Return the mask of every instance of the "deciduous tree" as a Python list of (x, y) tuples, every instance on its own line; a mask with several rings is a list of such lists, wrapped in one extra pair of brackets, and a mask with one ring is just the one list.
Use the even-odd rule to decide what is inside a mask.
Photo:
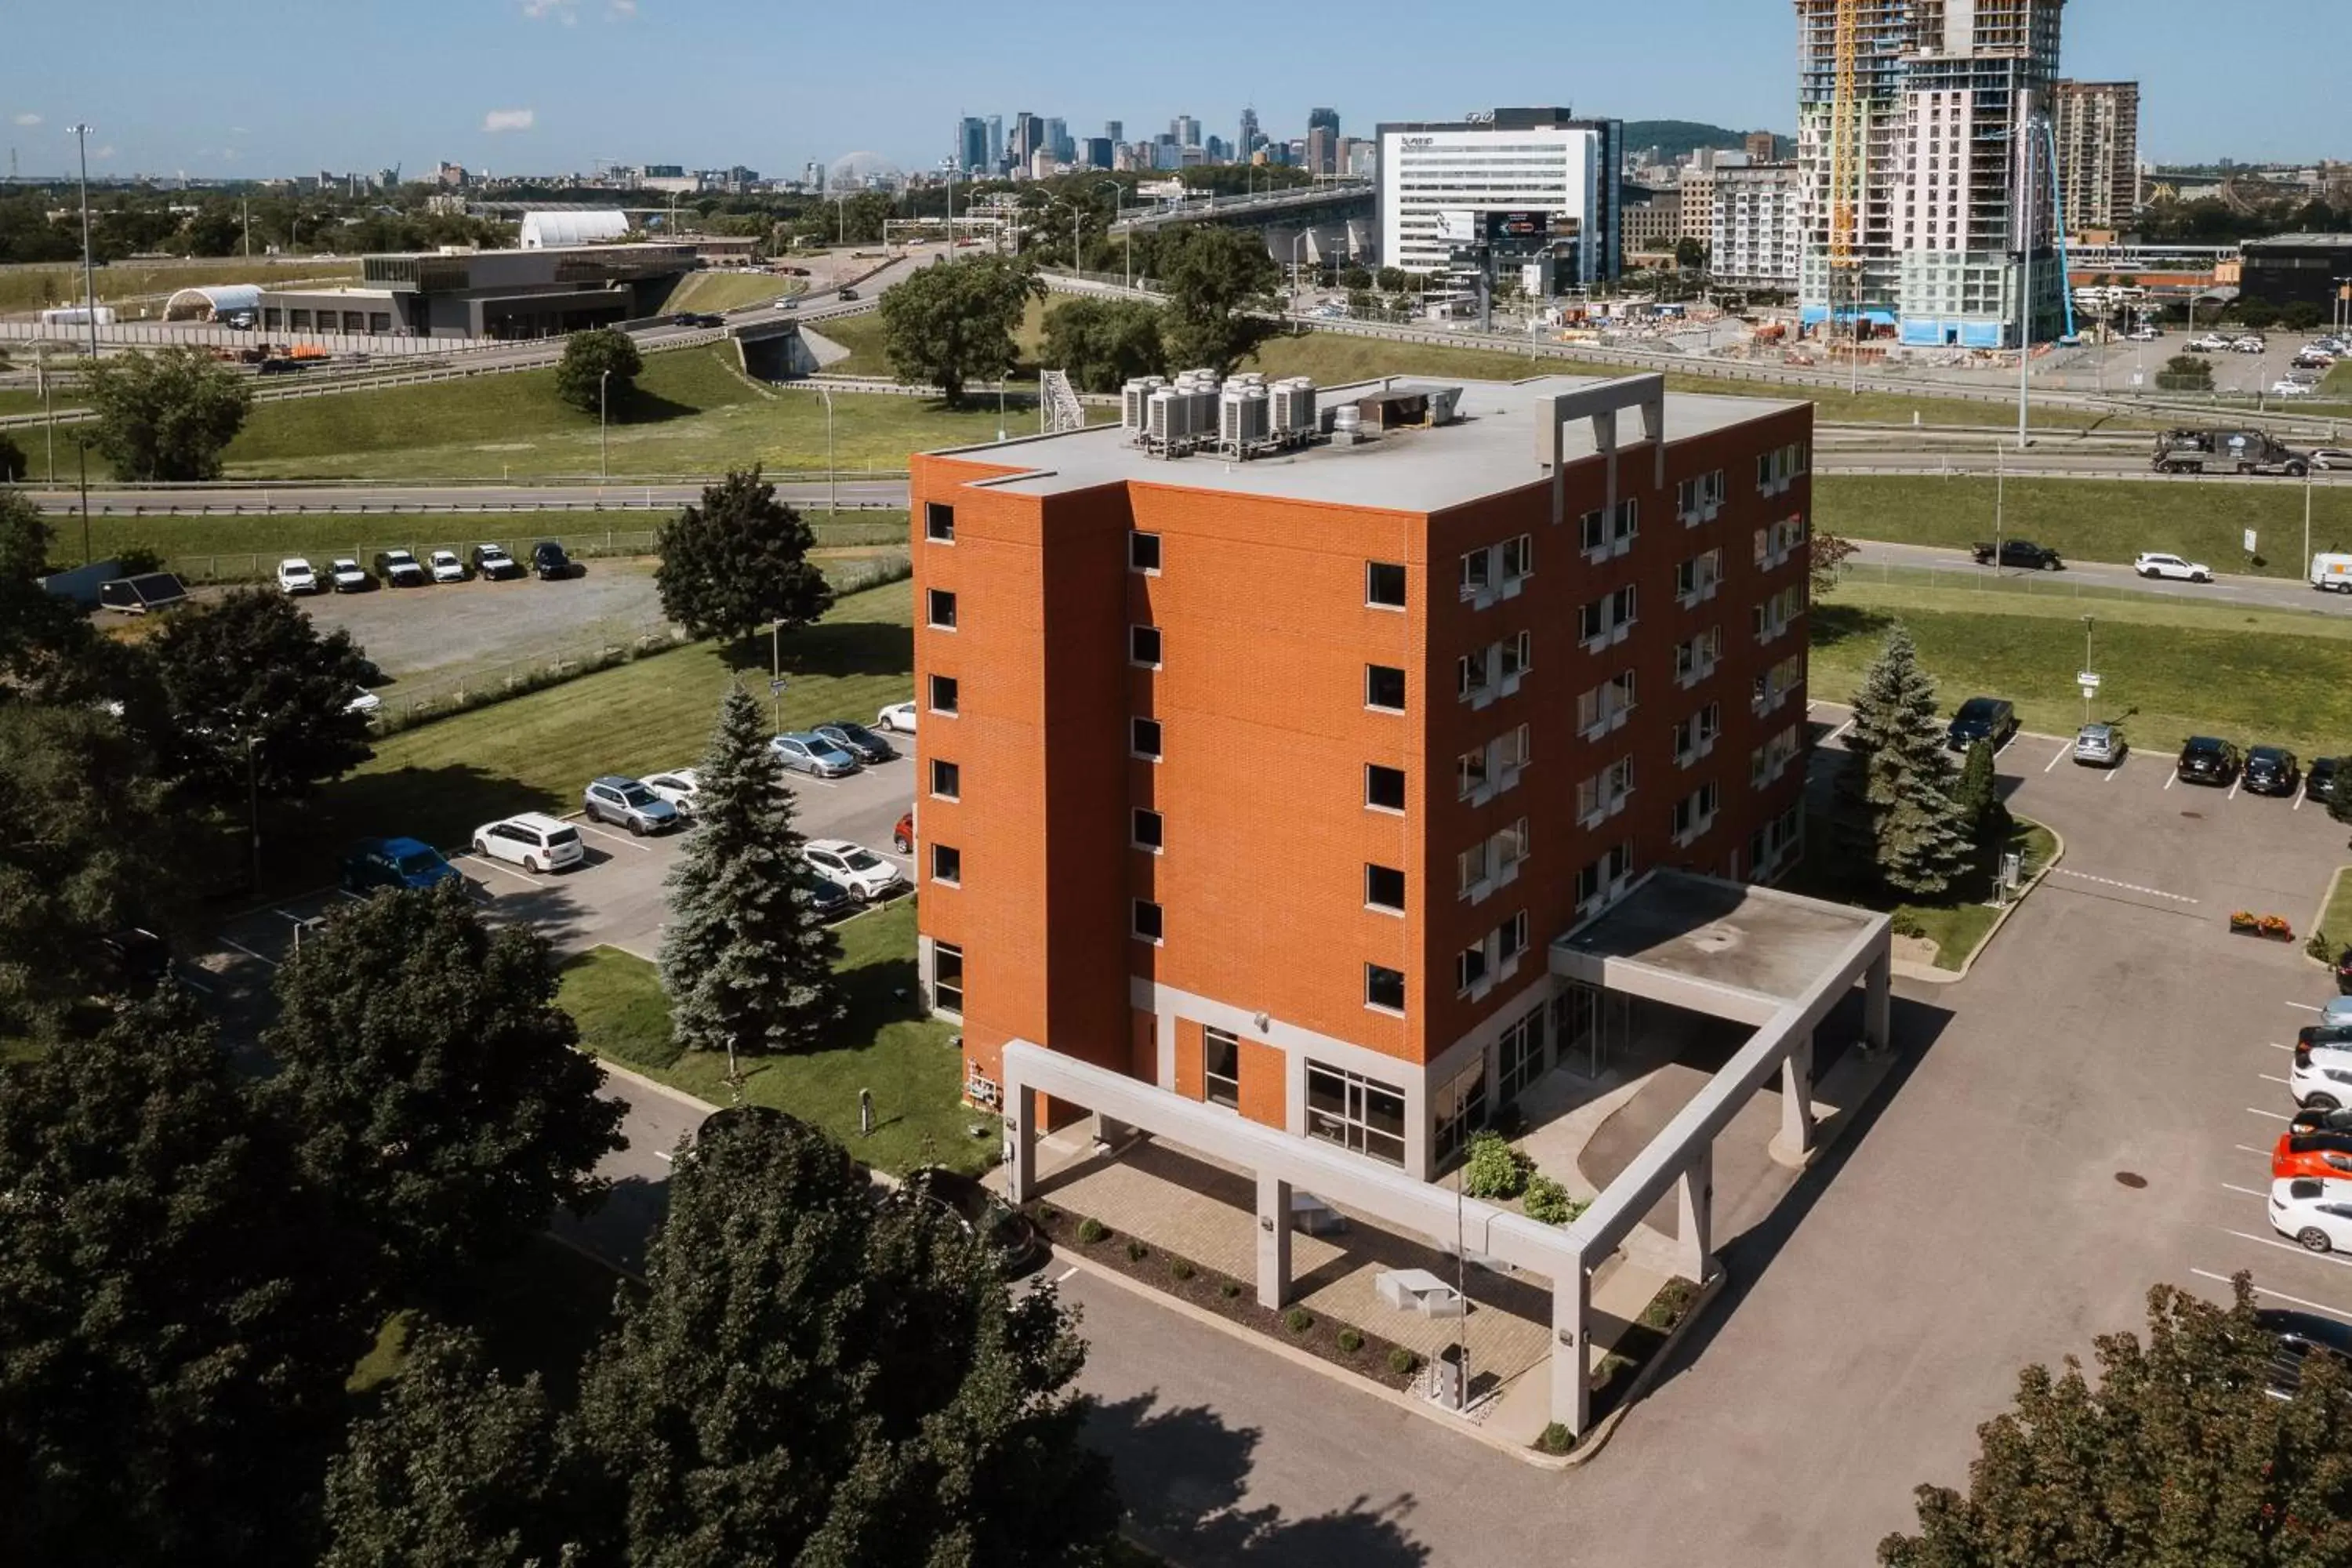
[(12, 437), (0, 432), (0, 484), (22, 483), (29, 478), (29, 463), (22, 447)]
[(1086, 1405), (1071, 1390), (1085, 1351), (1051, 1288), (1008, 1293), (984, 1242), (905, 1196), (879, 1205), (840, 1146), (776, 1111), (751, 1108), (720, 1113), (676, 1163), (668, 1220), (651, 1247), (644, 1299), (621, 1302), (621, 1321), (591, 1363), (581, 1405), (580, 1444), (619, 1503), (610, 1528), (616, 1557), (651, 1568), (723, 1563), (842, 1563), (1003, 1568), (1102, 1563), (1118, 1510), (1107, 1464), (1080, 1441)]
[(1967, 869), (1971, 849), (1953, 795), (1953, 769), (1945, 747), (1933, 680), (1920, 666), (1908, 631), (1897, 625), (1853, 698), (1853, 719), (1845, 742), (1850, 756), (1841, 790), (1842, 825), (1855, 836), (1884, 882), (1900, 893), (1930, 897), (1942, 893)]
[(1061, 303), (1047, 313), (1041, 359), (1051, 366), (1066, 370), (1081, 390), (1100, 393), (1116, 392), (1128, 378), (1164, 373), (1167, 366), (1160, 308), (1145, 301), (1079, 296)]
[(698, 773), (695, 826), (669, 876), (670, 912), (659, 951), (659, 974), (670, 998), (674, 1038), (685, 1050), (768, 1052), (814, 1047), (844, 1013), (833, 970), (840, 943), (814, 907), (792, 794), (783, 790), (758, 703), (738, 686), (722, 697), (719, 719)]
[(152, 643), (156, 670), (173, 721), (167, 734), (157, 737), (170, 771), (215, 797), (241, 797), (248, 785), (248, 743), (252, 783), (266, 796), (298, 798), (369, 758), (368, 721), (349, 709), (369, 669), (362, 655), (345, 629), (320, 635), (305, 613), (288, 596), (257, 589), (239, 589), (211, 604), (175, 613)]
[(557, 982), (545, 939), (526, 926), (486, 927), (463, 882), (452, 879), (431, 890), (392, 889), (336, 910), (275, 976), (279, 1016), (262, 1039), (281, 1069), (272, 1084), (308, 1174), (352, 1224), (375, 1237), (390, 1284), (412, 1289), (452, 1271), (503, 1257), (562, 1207), (583, 1208), (601, 1198), (605, 1184), (593, 1173), (603, 1154), (623, 1146), (620, 1104), (600, 1097), (603, 1069), (576, 1049), (577, 1027), (555, 1004)]
[(1019, 348), (1014, 337), (1029, 300), (1045, 297), (1045, 285), (1027, 263), (995, 257), (973, 257), (923, 267), (882, 295), (879, 307), (887, 358), (898, 381), (939, 386), (949, 406), (961, 406), (966, 387), (974, 381), (1001, 379), (1019, 363)]
[(181, 347), (103, 357), (84, 373), (84, 392), (95, 416), (95, 446), (106, 456), (117, 478), (140, 482), (204, 480), (220, 477), (222, 454), (241, 428), (252, 403), (247, 382), (196, 347)]
[(1271, 317), (1282, 272), (1255, 233), (1203, 224), (1190, 226), (1165, 251), (1159, 276), (1168, 300), (1163, 327), (1170, 363), (1181, 367), (1207, 366), (1227, 375), (1261, 343), (1282, 332), (1280, 322)]
[(1834, 589), (1841, 579), (1843, 567), (1858, 548), (1853, 542), (1837, 534), (1815, 529), (1809, 542), (1809, 572), (1811, 598), (1818, 600)]
[(324, 1515), (330, 1539), (321, 1568), (550, 1568), (571, 1561), (572, 1503), (565, 1491), (569, 1468), (557, 1418), (535, 1373), (518, 1384), (505, 1381), (485, 1364), (478, 1344), (467, 1334), (427, 1324), (411, 1338), (406, 1363), (379, 1413), (355, 1423), (346, 1448), (327, 1471)]
[(1972, 844), (1982, 847), (1998, 843), (2006, 836), (2011, 819), (1999, 795), (1995, 752), (1991, 741), (1979, 739), (1969, 745), (1953, 792), (1961, 830)]
[(624, 405), (643, 366), (640, 351), (627, 333), (608, 327), (570, 333), (556, 371), (556, 388), (561, 400), (585, 412), (595, 413)]
[(807, 559), (814, 535), (796, 510), (778, 500), (756, 466), (749, 470), (730, 470), (718, 485), (705, 487), (701, 500), (662, 525), (657, 533), (656, 584), (665, 615), (698, 637), (741, 638), (774, 621), (791, 631), (817, 619), (832, 605), (832, 590), (819, 567)]
[(46, 683), (87, 647), (92, 639), (85, 615), (71, 602), (49, 594), (36, 580), (47, 573), (55, 531), (26, 498), (14, 491), (0, 491), (0, 703), (6, 703), (24, 688)]
[(211, 1026), (174, 987), (100, 1033), (0, 1072), (0, 1561), (57, 1564), (273, 1563), (312, 1560), (311, 1524), (324, 1459), (345, 1419), (344, 1380), (367, 1344), (372, 1313), (351, 1250), (302, 1187), (282, 1141), (236, 1079)]
[(2095, 1341), (2096, 1384), (2071, 1356), (2058, 1373), (2036, 1364), (2021, 1373), (2015, 1405), (1982, 1426), (1968, 1492), (1927, 1485), (1916, 1489), (1919, 1532), (1886, 1536), (1877, 1552), (1886, 1568), (2286, 1568), (2352, 1561), (2352, 1394), (2344, 1367), (2324, 1353), (2307, 1357), (2291, 1399), (2271, 1394), (2274, 1339), (2254, 1306), (2249, 1275), (2234, 1279), (2232, 1305), (2223, 1309), (2166, 1284), (2149, 1290), (2147, 1342), (2126, 1331)]

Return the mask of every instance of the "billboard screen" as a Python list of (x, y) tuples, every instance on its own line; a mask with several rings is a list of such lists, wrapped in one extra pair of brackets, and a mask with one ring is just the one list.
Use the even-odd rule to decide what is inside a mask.
[(1541, 210), (1508, 209), (1485, 212), (1485, 236), (1489, 243), (1500, 246), (1539, 247), (1549, 238), (1549, 214)]
[(1439, 209), (1436, 215), (1437, 241), (1441, 244), (1466, 246), (1475, 243), (1478, 237), (1476, 224), (1477, 215), (1471, 209)]

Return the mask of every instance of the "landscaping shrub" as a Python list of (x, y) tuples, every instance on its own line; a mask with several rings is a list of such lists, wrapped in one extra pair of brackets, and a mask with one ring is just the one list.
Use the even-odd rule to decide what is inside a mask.
[(1302, 1307), (1293, 1307), (1285, 1313), (1283, 1321), (1287, 1328), (1296, 1334), (1303, 1334), (1312, 1328), (1316, 1321), (1313, 1315)]
[(1129, 1239), (1126, 1245), (1125, 1251), (1129, 1262), (1139, 1262), (1150, 1253), (1147, 1245), (1136, 1239)]
[(136, 576), (163, 571), (164, 558), (155, 547), (142, 542), (120, 546), (112, 552), (117, 570), (124, 577)]
[(1529, 1175), (1527, 1181), (1523, 1208), (1528, 1217), (1548, 1225), (1564, 1225), (1572, 1222), (1586, 1205), (1572, 1199), (1563, 1184), (1538, 1172)]
[(1526, 1158), (1496, 1134), (1484, 1131), (1472, 1138), (1464, 1173), (1465, 1189), (1470, 1196), (1493, 1199), (1507, 1199), (1518, 1196), (1526, 1186), (1529, 1164)]
[(1229, 1300), (1238, 1298), (1242, 1292), (1242, 1286), (1234, 1280), (1227, 1279), (1219, 1283), (1219, 1292), (1222, 1298)]
[(2304, 950), (2306, 956), (2323, 963), (2333, 963), (2335, 956), (2334, 945), (2328, 934), (2323, 931), (2315, 930), (2305, 944)]
[(1641, 1315), (1640, 1321), (1643, 1325), (1657, 1330), (1671, 1330), (1687, 1315), (1698, 1288), (1688, 1280), (1677, 1278), (1670, 1280), (1659, 1290)]
[(1922, 938), (1927, 934), (1924, 923), (1909, 912), (1898, 910), (1890, 916), (1889, 928), (1892, 934), (1907, 938)]
[(1420, 1360), (1416, 1353), (1404, 1347), (1392, 1347), (1388, 1355), (1388, 1363), (1391, 1372), (1397, 1376), (1409, 1376), (1419, 1369)]
[(1360, 1351), (1364, 1342), (1362, 1334), (1353, 1327), (1341, 1329), (1337, 1336), (1338, 1346), (1343, 1352), (1353, 1354)]
[(1556, 1456), (1564, 1455), (1571, 1451), (1576, 1442), (1575, 1435), (1561, 1423), (1554, 1422), (1548, 1425), (1537, 1440), (1534, 1446), (1543, 1452)]
[(1197, 1272), (1192, 1264), (1181, 1258), (1175, 1258), (1170, 1262), (1170, 1272), (1174, 1279), (1181, 1281), (1192, 1279)]
[(1083, 1244), (1091, 1245), (1098, 1243), (1107, 1238), (1109, 1234), (1108, 1229), (1095, 1218), (1088, 1216), (1081, 1220), (1076, 1230), (1076, 1237)]

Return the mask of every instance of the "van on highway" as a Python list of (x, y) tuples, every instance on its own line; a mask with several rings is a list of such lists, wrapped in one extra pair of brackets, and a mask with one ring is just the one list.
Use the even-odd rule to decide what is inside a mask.
[(2310, 564), (2309, 580), (2314, 589), (2338, 593), (2352, 593), (2352, 553), (2337, 552), (2320, 552), (2314, 555)]

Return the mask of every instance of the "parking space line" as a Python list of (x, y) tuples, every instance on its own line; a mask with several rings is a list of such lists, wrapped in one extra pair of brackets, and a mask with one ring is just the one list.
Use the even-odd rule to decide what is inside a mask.
[(2315, 1013), (2319, 1013), (2324, 1010), (2317, 1005), (2288, 1001), (2284, 1004), (2296, 1009)]
[(2250, 1107), (2246, 1107), (2247, 1111), (2259, 1117), (2284, 1121), (2291, 1121), (2292, 1118), (2283, 1113)]
[(2225, 1190), (2251, 1196), (2267, 1198), (2269, 1194), (2264, 1191), (2246, 1188), (2231, 1184), (2225, 1183), (2221, 1184)]
[(2044, 771), (2045, 774), (2053, 770), (2059, 762), (2064, 759), (2072, 748), (2062, 745), (2045, 766)]
[(2225, 1233), (2257, 1244), (2273, 1247), (2339, 1267), (2352, 1268), (2352, 1260), (2331, 1254), (2314, 1253), (2297, 1245), (2273, 1237), (2258, 1236), (2222, 1227)]
[(2291, 811), (2299, 811), (2305, 798), (2299, 791), (2291, 807)]
[(1835, 741), (1853, 726), (1853, 719), (1850, 718), (1841, 724), (1823, 739), (1822, 745)]
[(2289, 1079), (2284, 1079), (2267, 1074), (2259, 1075), (2263, 1080), (2284, 1086), (2292, 1087)]
[(2233, 1145), (2235, 1151), (2267, 1158), (2271, 1157), (2273, 1151), (2254, 1148), (2243, 1145)]
[(2199, 902), (2197, 899), (2163, 890), (2084, 873), (2063, 867), (2055, 868), (2055, 874), (2105, 886), (2194, 905)]
[(210, 985), (197, 981), (184, 974), (176, 974), (179, 983), (204, 994), (209, 995), (214, 994), (214, 987)]
[(667, 1163), (675, 1163), (674, 1152), (657, 1149), (654, 1151), (656, 1155)]
[(226, 945), (274, 968), (279, 966), (279, 961), (275, 960), (223, 935), (219, 940)]
[(2178, 773), (2168, 774), (2161, 789), (2168, 791), (2178, 782)]
[(635, 840), (633, 837), (614, 834), (587, 822), (584, 818), (574, 818), (574, 824), (581, 830), (593, 833), (646, 853), (652, 853), (651, 847)]
[(468, 850), (460, 857), (509, 875), (535, 887), (544, 887), (549, 884), (537, 878), (502, 864), (492, 858)]
[[(2257, 1294), (2273, 1297), (2352, 1322), (2352, 1313), (2257, 1285), (2252, 1286)], [(2189, 1272), (2193, 1275), (2226, 1285), (2231, 1282), (2229, 1277), (2193, 1268)]]
[(2125, 764), (2125, 761), (2117, 761), (2103, 771), (2102, 784), (2111, 784)]
[(2294, 1048), (2291, 1046), (2276, 1042), (2268, 1042), (2272, 1048), (2285, 1051), (2291, 1051)]
[(2231, 784), (2225, 797), (2226, 800), (2233, 800), (2238, 797), (2242, 777), (2233, 780)]

